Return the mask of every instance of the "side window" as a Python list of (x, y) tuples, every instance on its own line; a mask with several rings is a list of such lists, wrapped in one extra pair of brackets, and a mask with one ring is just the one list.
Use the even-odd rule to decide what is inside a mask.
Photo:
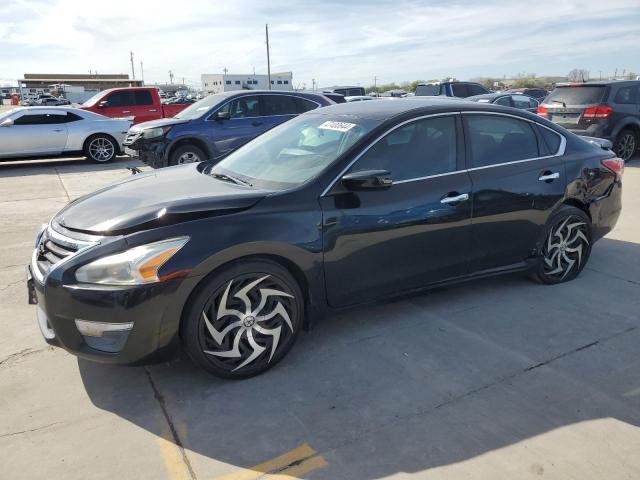
[(473, 168), (499, 164), (514, 161), (535, 158), (539, 156), (537, 139), (534, 131), (528, 122), (509, 117), (493, 115), (465, 115), (471, 152), (471, 163)]
[(108, 106), (111, 107), (132, 106), (130, 91), (117, 91), (119, 92), (114, 92), (109, 95), (106, 100), (108, 101)]
[(555, 155), (560, 147), (561, 139), (560, 135), (548, 129), (538, 125), (538, 130), (542, 137), (544, 142), (548, 148), (549, 152), (551, 152), (551, 155)]
[(454, 116), (443, 116), (417, 120), (393, 131), (381, 139), (360, 158), (353, 167), (352, 171), (378, 170), (386, 170), (390, 172), (394, 181), (408, 180), (456, 171), (456, 128)]
[(141, 90), (137, 91), (134, 91), (134, 100), (135, 100), (134, 104), (138, 106), (152, 105), (153, 103), (151, 93), (147, 90)]
[(633, 104), (637, 103), (637, 88), (634, 86), (630, 86), (628, 87), (624, 87), (619, 89), (614, 99), (614, 103), (623, 104)]
[(476, 95), (484, 94), (488, 92), (482, 87), (482, 86), (474, 84), (468, 84), (469, 94), (469, 96)]
[(262, 95), (263, 103), (263, 116), (286, 115), (293, 115), (297, 114), (297, 105), (294, 97), (282, 95)]
[(65, 123), (68, 123), (80, 120), (83, 118), (76, 114), (68, 111), (65, 117)]
[(45, 125), (65, 123), (66, 121), (66, 115), (42, 114), (29, 114), (18, 118), (14, 121), (14, 125)]
[(531, 99), (528, 97), (524, 95), (513, 95), (512, 98), (515, 107), (521, 109), (535, 108), (538, 105), (532, 105)]
[(295, 99), (297, 107), (297, 113), (303, 113), (318, 108), (318, 104), (312, 101), (305, 99), (296, 97)]
[(451, 86), (453, 94), (456, 97), (460, 97), (462, 98), (470, 96), (468, 85), (463, 83), (452, 83)]
[(247, 96), (234, 99), (229, 105), (230, 118), (232, 119), (252, 117), (256, 117), (260, 116), (259, 97), (255, 96)]
[(509, 96), (502, 96), (504, 97), (499, 97), (494, 103), (498, 105), (507, 106), (511, 106), (511, 101)]

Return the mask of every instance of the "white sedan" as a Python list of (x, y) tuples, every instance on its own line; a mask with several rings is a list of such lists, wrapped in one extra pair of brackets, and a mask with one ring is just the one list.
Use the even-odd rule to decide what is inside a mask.
[(131, 120), (110, 118), (91, 112), (69, 107), (18, 107), (0, 114), (0, 159), (42, 156), (63, 156), (82, 155), (97, 162), (108, 162), (123, 150), (122, 143), (131, 124)]

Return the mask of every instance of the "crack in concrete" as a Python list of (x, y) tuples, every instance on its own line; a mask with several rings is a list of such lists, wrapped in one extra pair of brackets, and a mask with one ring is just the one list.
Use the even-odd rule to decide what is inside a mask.
[(551, 364), (556, 361), (570, 356), (577, 353), (635, 331), (640, 327), (634, 326), (608, 336), (600, 338), (594, 341), (557, 355), (545, 361), (538, 363), (504, 376), (500, 377), (494, 381), (471, 390), (447, 400), (427, 409), (417, 411), (403, 415), (395, 415), (393, 421), (381, 423), (374, 428), (366, 429), (359, 433), (357, 437), (346, 441), (341, 444), (319, 453), (322, 455), (354, 443), (364, 436), (371, 433), (386, 427), (391, 423), (401, 420), (429, 415), (443, 408), (461, 401), (480, 392), (487, 390), (493, 387), (512, 380), (544, 366)]
[(22, 283), (24, 281), (23, 279), (19, 279), (19, 280), (14, 281), (6, 284), (1, 287), (0, 288), (0, 292), (4, 291), (15, 285)]
[(17, 360), (31, 355), (43, 352), (49, 349), (49, 346), (41, 349), (35, 349), (30, 348), (24, 349), (18, 352), (11, 354), (0, 361), (0, 367), (4, 367)]
[(54, 168), (54, 170), (61, 185), (67, 198), (67, 201), (71, 201), (71, 199), (67, 189), (66, 186), (65, 186), (58, 168)]
[(53, 426), (61, 424), (63, 422), (55, 422), (53, 423), (34, 428), (20, 431), (13, 432), (2, 434), (0, 434), (0, 438), (2, 438), (14, 436), (38, 431), (49, 428)]
[(161, 393), (157, 387), (153, 379), (150, 371), (148, 367), (144, 368), (146, 374), (155, 398), (159, 405), (163, 415), (169, 427), (173, 443), (178, 447), (182, 457), (182, 459), (188, 469), (190, 477), (193, 480), (197, 479), (195, 472), (187, 456), (186, 451), (180, 439), (174, 423), (169, 414), (164, 396)]

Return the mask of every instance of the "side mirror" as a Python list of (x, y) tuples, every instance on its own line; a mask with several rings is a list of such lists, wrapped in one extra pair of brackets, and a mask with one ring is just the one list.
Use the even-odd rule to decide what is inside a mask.
[(372, 190), (386, 190), (392, 186), (393, 182), (388, 171), (384, 170), (370, 170), (366, 171), (363, 171), (351, 173), (343, 176), (341, 180), (343, 185), (349, 190), (353, 191)]
[(231, 118), (230, 113), (231, 112), (225, 111), (218, 111), (216, 115), (216, 120), (221, 121), (228, 120)]
[(97, 106), (100, 108), (103, 108), (108, 106), (108, 100), (103, 100), (99, 102)]
[(0, 127), (10, 127), (14, 125), (14, 121), (11, 119), (9, 118), (4, 120), (0, 123)]

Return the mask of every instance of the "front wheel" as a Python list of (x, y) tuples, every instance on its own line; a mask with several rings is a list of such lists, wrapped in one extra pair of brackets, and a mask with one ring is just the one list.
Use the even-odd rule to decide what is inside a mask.
[(548, 222), (541, 251), (541, 257), (535, 276), (541, 282), (547, 284), (555, 284), (572, 280), (577, 277), (588, 261), (591, 250), (591, 222), (586, 213), (576, 207), (568, 206), (563, 206)]
[(200, 162), (206, 160), (205, 153), (199, 148), (193, 145), (184, 145), (175, 149), (172, 153), (169, 160), (169, 165), (172, 166)]
[(182, 340), (190, 357), (204, 369), (215, 375), (226, 378), (244, 378), (258, 374), (272, 367), (282, 359), (293, 346), (303, 322), (304, 304), (302, 293), (296, 281), (287, 270), (277, 263), (266, 260), (246, 260), (236, 262), (224, 268), (205, 281), (186, 311), (181, 328)]

